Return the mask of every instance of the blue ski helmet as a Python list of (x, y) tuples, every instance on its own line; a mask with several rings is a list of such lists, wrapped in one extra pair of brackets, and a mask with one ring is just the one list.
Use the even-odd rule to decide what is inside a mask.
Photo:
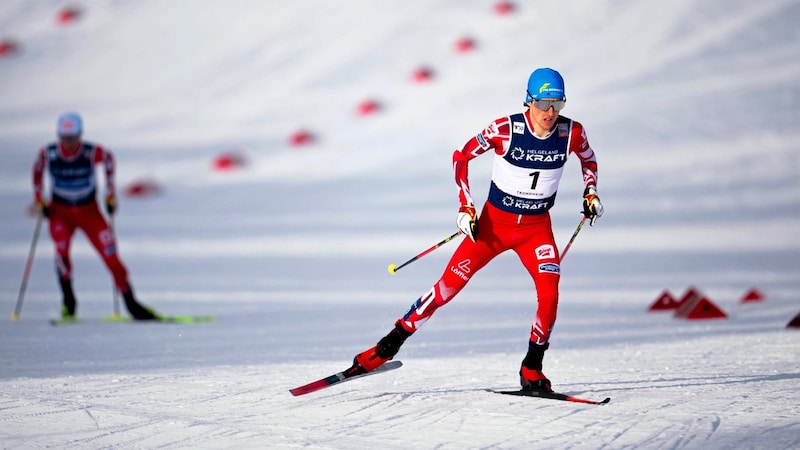
[(57, 135), (60, 137), (80, 137), (83, 131), (82, 120), (79, 114), (72, 112), (66, 112), (59, 117), (57, 123)]
[(532, 72), (528, 81), (526, 97), (525, 103), (545, 98), (562, 99), (566, 99), (564, 83), (562, 76), (555, 70), (548, 68), (540, 68)]

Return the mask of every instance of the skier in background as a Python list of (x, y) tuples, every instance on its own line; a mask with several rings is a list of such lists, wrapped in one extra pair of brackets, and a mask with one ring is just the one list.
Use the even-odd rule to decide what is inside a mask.
[[(507, 250), (514, 250), (533, 279), (538, 297), (538, 307), (530, 335), (527, 353), (522, 361), (519, 374), (522, 389), (552, 392), (551, 383), (542, 371), (544, 353), (548, 349), (551, 332), (556, 318), (560, 272), (560, 255), (554, 239), (549, 212), (554, 203), (564, 165), (569, 154), (576, 154), (580, 161), (584, 183), (583, 214), (592, 226), (603, 213), (603, 208), (597, 193), (597, 162), (582, 124), (560, 115), (566, 101), (563, 77), (556, 71), (548, 68), (540, 68), (530, 74), (524, 104), (528, 111), (496, 119), (453, 154), (453, 164), (460, 205), (456, 224), (466, 237), (455, 251), (439, 280), (411, 306), (407, 313), (396, 321), (393, 329), (374, 346), (356, 356), (350, 372), (361, 373), (371, 371), (394, 357), (406, 339), (430, 318), (436, 310), (454, 298), (475, 274), (497, 255)], [(487, 152), (495, 153), (489, 196), (478, 218), (468, 182), (468, 164), (470, 160)]]
[[(62, 319), (75, 319), (77, 302), (72, 287), (72, 266), (70, 258), (71, 240), (76, 229), (82, 229), (111, 273), (116, 287), (122, 294), (126, 307), (135, 320), (153, 320), (158, 318), (154, 312), (137, 301), (129, 281), (127, 271), (119, 257), (114, 234), (100, 210), (96, 201), (97, 179), (94, 165), (102, 163), (105, 170), (106, 186), (105, 206), (109, 215), (113, 215), (117, 206), (114, 187), (114, 161), (112, 153), (99, 145), (81, 140), (83, 128), (81, 117), (75, 113), (69, 112), (61, 115), (57, 122), (57, 133), (59, 141), (44, 146), (39, 151), (33, 167), (33, 182), (35, 201), (42, 215), (49, 219), (49, 231), (55, 246), (57, 274), (63, 297)], [(50, 203), (46, 203), (43, 193), (43, 175), (47, 169), (51, 183)]]

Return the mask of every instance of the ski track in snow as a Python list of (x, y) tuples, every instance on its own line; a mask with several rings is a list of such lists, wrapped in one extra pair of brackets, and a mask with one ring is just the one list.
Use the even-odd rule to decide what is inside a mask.
[[(140, 297), (164, 314), (217, 314), (220, 320), (207, 324), (103, 324), (97, 319), (111, 313), (111, 281), (81, 234), (75, 237), (73, 255), (82, 325), (51, 327), (46, 321), (59, 312), (50, 238), (43, 229), (19, 323), (0, 319), (0, 447), (4, 448), (621, 449), (795, 449), (800, 447), (800, 333), (784, 327), (800, 310), (800, 241), (796, 236), (799, 159), (797, 149), (800, 2), (793, 0), (767, 2), (683, 0), (656, 4), (631, 1), (518, 2), (516, 13), (501, 18), (487, 1), (410, 1), (378, 8), (365, 0), (269, 5), (251, 0), (194, 4), (145, 0), (132, 4), (87, 0), (83, 18), (66, 28), (54, 25), (57, 3), (6, 0), (0, 8), (0, 37), (19, 40), (21, 53), (0, 59), (0, 218), (0, 299), (12, 312), (32, 234), (30, 172), (35, 150), (52, 138), (52, 124), (63, 109), (83, 112), (89, 138), (112, 148), (118, 160), (118, 188), (146, 176), (164, 186), (161, 196), (143, 200), (122, 198), (116, 226), (121, 253)], [(537, 66), (552, 66), (565, 73), (569, 100), (565, 114), (584, 123), (600, 162), (599, 190), (607, 212), (595, 227), (585, 227), (562, 265), (560, 310), (544, 369), (559, 392), (611, 402), (600, 406), (497, 395), (485, 390), (516, 388), (536, 295), (515, 255), (500, 255), (401, 349), (403, 368), (294, 398), (287, 390), (346, 368), (354, 354), (373, 344), (440, 273), (455, 244), (450, 244), (391, 276), (385, 271), (452, 232), (456, 204), (449, 158), (453, 149), (498, 116), (518, 110), (525, 78)], [(645, 310), (665, 288), (678, 295), (695, 285), (728, 315), (727, 320), (683, 321)], [(579, 219), (580, 173), (570, 160), (552, 216), (558, 243), (567, 242)], [(212, 172), (209, 162), (222, 151), (242, 151), (250, 165), (232, 173)], [(478, 157), (471, 166), (473, 197), (485, 199), (491, 163)], [(286, 137), (299, 128), (310, 128), (320, 140), (308, 148), (288, 148)], [(409, 72), (421, 65), (432, 65), (436, 75), (429, 84), (408, 83)], [(372, 97), (386, 106), (375, 117), (358, 117), (355, 105)], [(477, 39), (474, 53), (454, 54), (452, 44), (465, 34)], [(767, 294), (763, 303), (739, 304), (740, 295), (755, 285)]]

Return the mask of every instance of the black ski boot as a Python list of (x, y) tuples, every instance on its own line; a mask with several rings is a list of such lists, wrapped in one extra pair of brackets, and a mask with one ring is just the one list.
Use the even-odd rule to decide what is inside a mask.
[(141, 304), (135, 299), (132, 287), (129, 286), (127, 292), (123, 292), (123, 296), (126, 307), (134, 320), (158, 320), (158, 317), (152, 309)]
[(61, 314), (62, 312), (62, 319), (75, 319), (77, 303), (72, 286), (71, 279), (62, 279), (59, 275), (58, 279), (62, 293), (62, 300), (63, 304)]

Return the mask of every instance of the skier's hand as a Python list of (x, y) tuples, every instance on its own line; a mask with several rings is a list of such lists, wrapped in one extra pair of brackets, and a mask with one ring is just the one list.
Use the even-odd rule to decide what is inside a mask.
[(583, 203), (583, 215), (590, 220), (590, 226), (593, 226), (596, 220), (603, 215), (604, 209), (599, 197), (595, 188), (590, 187), (585, 189)]
[(109, 215), (113, 215), (115, 213), (117, 204), (116, 198), (114, 194), (108, 194), (105, 202), (106, 210)]
[(476, 211), (474, 206), (462, 206), (459, 210), (457, 221), (458, 228), (475, 243), (478, 233), (478, 228)]
[(43, 217), (48, 218), (49, 218), (49, 209), (48, 207), (42, 199), (37, 199), (36, 202), (36, 206), (37, 208), (40, 212)]

